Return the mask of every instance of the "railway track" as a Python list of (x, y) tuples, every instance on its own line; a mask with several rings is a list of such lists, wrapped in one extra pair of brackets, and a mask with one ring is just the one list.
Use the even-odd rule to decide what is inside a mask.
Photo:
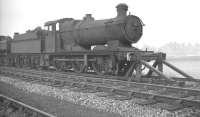
[(200, 108), (200, 89), (196, 89), (184, 87), (171, 86), (155, 84), (147, 83), (130, 82), (126, 81), (110, 79), (104, 79), (96, 77), (97, 78), (86, 76), (84, 76), (72, 74), (64, 74), (55, 72), (55, 73), (47, 71), (28, 70), (22, 69), (11, 68), (5, 67), (0, 69), (0, 74), (4, 75), (13, 76), (17, 76), (14, 78), (19, 78), (28, 82), (40, 83), (46, 85), (48, 85), (61, 88), (64, 87), (75, 87), (82, 91), (91, 92), (103, 92), (98, 94), (100, 95), (98, 96), (106, 96), (111, 97), (118, 100), (128, 100), (133, 98), (133, 97), (146, 99), (144, 101), (138, 102), (138, 104), (145, 105), (147, 105), (159, 103), (166, 103), (172, 105), (164, 108), (164, 109), (171, 110), (171, 111), (189, 107)]
[[(199, 79), (195, 79), (195, 81), (190, 79), (184, 78), (172, 77), (171, 79), (174, 81), (167, 81), (163, 79), (161, 79), (157, 76), (149, 77), (151, 76), (142, 78), (141, 79), (139, 82), (143, 83), (150, 83), (166, 85), (174, 85), (183, 86), (185, 81), (189, 81), (190, 83), (190, 81), (195, 82), (200, 84), (200, 80)], [(50, 71), (50, 73), (52, 76), (52, 72), (55, 74), (64, 75), (64, 78), (67, 74), (67, 76), (71, 75), (69, 76), (76, 76), (78, 75), (82, 77), (91, 77), (95, 78), (110, 79), (114, 79), (119, 80), (128, 81), (129, 78), (128, 77), (124, 77), (108, 75), (97, 75), (93, 74), (81, 73), (68, 72), (56, 71), (56, 72), (53, 70), (54, 71)], [(28, 72), (31, 73), (29, 72), (34, 72), (34, 74), (39, 74), (44, 76), (48, 76), (49, 72), (49, 71), (45, 70), (41, 70), (36, 73), (35, 70), (31, 69), (29, 69)], [(3, 69), (5, 69), (8, 67), (3, 67)], [(13, 68), (12, 70), (14, 70), (17, 68)], [(138, 82), (139, 81), (132, 81), (134, 82)], [(12, 69), (10, 68), (8, 69), (11, 70)], [(20, 69), (23, 70), (21, 67)], [(19, 69), (17, 70), (19, 71)], [(45, 75), (44, 73), (45, 71)]]
[(55, 117), (55, 116), (48, 113), (40, 110), (28, 105), (14, 99), (1, 94), (0, 95), (0, 116), (2, 117), (6, 116), (5, 117), (11, 116), (26, 117)]

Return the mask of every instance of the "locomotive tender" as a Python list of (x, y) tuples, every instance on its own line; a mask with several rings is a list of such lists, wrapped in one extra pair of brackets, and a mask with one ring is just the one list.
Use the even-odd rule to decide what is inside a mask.
[(9, 52), (10, 52), (10, 45), (9, 41), (11, 40), (11, 37), (7, 36), (0, 36), (0, 51), (1, 55), (5, 54)]
[[(129, 80), (140, 80), (142, 76), (142, 67), (145, 66), (150, 70), (146, 75), (151, 76), (153, 71), (164, 78), (169, 78), (163, 74), (163, 62), (166, 58), (166, 54), (162, 53), (155, 53), (151, 51), (143, 51), (136, 48), (130, 45), (139, 41), (143, 33), (143, 24), (140, 18), (136, 16), (132, 15), (127, 15), (128, 6), (125, 4), (120, 4), (116, 6), (117, 12), (117, 16), (114, 18), (102, 20), (95, 20), (91, 14), (87, 14), (82, 20), (76, 20), (72, 18), (65, 18), (53, 21), (49, 21), (45, 23), (46, 30), (39, 27), (33, 30), (28, 30), (26, 33), (22, 34), (15, 33), (14, 39), (7, 41), (10, 43), (3, 43), (10, 45), (8, 50), (11, 51), (6, 51), (6, 55), (2, 53), (0, 57), (1, 61), (0, 65), (4, 65), (20, 67), (47, 68), (52, 68), (52, 66), (58, 70), (64, 70), (69, 69), (76, 72), (86, 72), (93, 71), (94, 73), (102, 75), (105, 74), (117, 75), (129, 77)], [(150, 61), (155, 61), (152, 66), (146, 63)]]

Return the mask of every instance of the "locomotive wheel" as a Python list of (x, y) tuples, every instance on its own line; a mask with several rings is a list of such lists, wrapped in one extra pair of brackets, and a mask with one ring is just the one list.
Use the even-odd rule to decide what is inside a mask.
[(105, 73), (104, 69), (102, 69), (102, 65), (96, 64), (97, 63), (92, 63), (92, 66), (93, 68), (96, 73), (96, 74), (100, 75), (104, 75)]
[(72, 66), (73, 70), (77, 73), (81, 73), (82, 71), (83, 63), (79, 62), (72, 62)]
[(64, 63), (65, 62), (58, 62), (57, 65), (57, 67), (56, 67), (58, 71), (64, 71), (65, 66)]

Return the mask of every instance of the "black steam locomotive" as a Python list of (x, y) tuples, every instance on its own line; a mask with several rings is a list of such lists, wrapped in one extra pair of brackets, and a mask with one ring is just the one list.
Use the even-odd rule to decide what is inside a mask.
[[(131, 46), (133, 43), (137, 43), (140, 39), (143, 33), (143, 24), (140, 18), (136, 16), (132, 15), (127, 15), (128, 6), (125, 4), (120, 4), (116, 6), (117, 10), (117, 16), (114, 18), (102, 20), (95, 20), (90, 14), (86, 14), (86, 16), (81, 20), (76, 20), (72, 18), (65, 18), (53, 21), (49, 21), (45, 23), (46, 30), (39, 27), (33, 30), (29, 30), (23, 34), (15, 33), (14, 39), (7, 38), (0, 40), (0, 49), (1, 53), (0, 58), (0, 64), (3, 65), (21, 67), (44, 68), (54, 68), (58, 70), (71, 70), (75, 72), (93, 72), (101, 75), (105, 74), (116, 75), (131, 77), (136, 79), (140, 79), (142, 75), (143, 66), (149, 67), (149, 71), (146, 75), (150, 75), (154, 72), (161, 76), (166, 77), (162, 73), (163, 69), (163, 65), (162, 61), (165, 60), (166, 56), (164, 53), (155, 53), (151, 51), (143, 51)], [(146, 63), (150, 61), (155, 61), (152, 67)]]

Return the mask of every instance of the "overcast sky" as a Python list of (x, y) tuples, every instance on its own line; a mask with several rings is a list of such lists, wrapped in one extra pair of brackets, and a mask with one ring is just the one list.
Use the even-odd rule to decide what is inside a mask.
[(158, 47), (163, 45), (168, 42), (189, 43), (193, 44), (196, 43), (200, 43), (200, 0), (0, 0), (0, 35), (9, 35), (13, 36), (13, 32), (18, 32), (22, 33), (29, 29), (33, 29), (38, 26), (43, 26), (44, 22), (48, 21), (67, 17), (71, 17), (75, 19), (81, 19), (86, 14), (91, 13), (95, 19), (101, 19), (112, 18), (116, 16), (116, 11), (115, 6), (119, 3), (126, 3), (129, 7), (129, 12), (140, 17), (143, 21), (145, 25), (143, 35), (141, 39), (137, 45), (141, 45), (146, 44)]

